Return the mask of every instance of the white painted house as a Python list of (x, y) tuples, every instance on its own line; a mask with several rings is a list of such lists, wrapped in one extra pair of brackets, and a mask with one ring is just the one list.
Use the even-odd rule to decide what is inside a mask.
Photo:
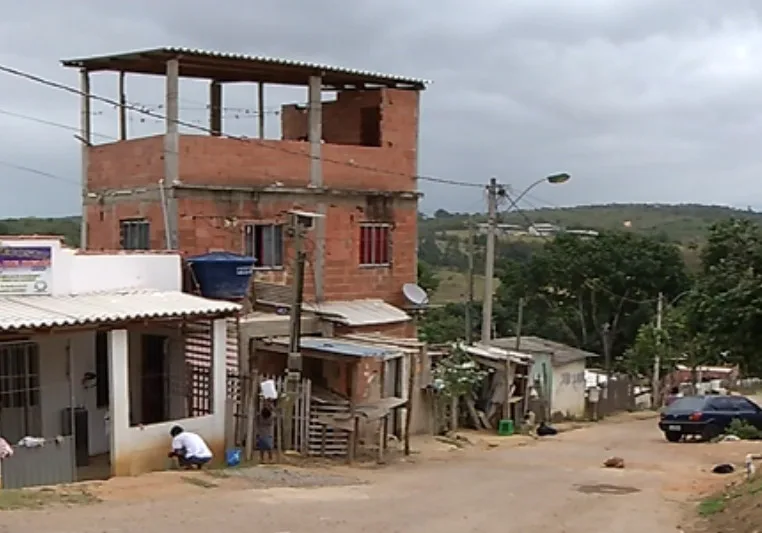
[[(532, 356), (534, 362), (530, 371), (535, 388), (547, 403), (547, 412), (553, 417), (575, 418), (585, 416), (586, 381), (585, 376), (586, 362), (587, 358), (595, 358), (599, 355), (563, 344), (537, 337), (528, 336), (520, 339), (518, 351)], [(516, 349), (516, 337), (493, 339), (492, 344), (501, 348)]]
[[(182, 292), (182, 266), (179, 254), (158, 252), (91, 253), (65, 248), (57, 238), (0, 238), (0, 436), (14, 446), (15, 454), (1, 462), (3, 487), (74, 481), (82, 471), (101, 466), (101, 475), (130, 475), (166, 467), (170, 428), (177, 423), (202, 435), (219, 456), (223, 452), (225, 432), (226, 360), (228, 349), (228, 317), (237, 315), (241, 306), (229, 302), (209, 300)], [(32, 437), (45, 446), (31, 449), (16, 445), (24, 437)]]

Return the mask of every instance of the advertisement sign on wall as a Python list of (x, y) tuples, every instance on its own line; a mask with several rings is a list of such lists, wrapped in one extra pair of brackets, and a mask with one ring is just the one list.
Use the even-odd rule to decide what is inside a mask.
[(52, 270), (51, 272), (52, 254), (51, 246), (35, 246), (9, 247), (0, 245), (0, 296), (23, 295), (44, 295), (51, 294)]

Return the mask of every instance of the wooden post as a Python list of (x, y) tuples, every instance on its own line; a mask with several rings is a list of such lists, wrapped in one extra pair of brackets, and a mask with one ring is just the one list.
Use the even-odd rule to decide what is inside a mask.
[(502, 415), (504, 420), (508, 420), (510, 417), (510, 408), (511, 384), (510, 368), (511, 364), (510, 359), (506, 359), (504, 371), (505, 378), (504, 401), (503, 410)]
[(411, 426), (413, 409), (414, 405), (413, 398), (415, 390), (415, 385), (417, 365), (417, 358), (415, 353), (411, 351), (408, 373), (408, 382), (406, 414), (404, 432), (404, 455), (410, 455), (410, 430)]
[(459, 397), (454, 395), (449, 399), (451, 400), (450, 423), (450, 431), (456, 431), (458, 427), (458, 403)]
[(250, 339), (248, 344), (249, 350), (248, 365), (248, 379), (246, 385), (246, 420), (245, 447), (244, 456), (246, 461), (251, 461), (253, 458), (254, 442), (256, 435), (257, 411), (258, 406), (259, 386), (258, 356), (254, 340)]
[(379, 428), (378, 445), (377, 462), (381, 465), (384, 461), (384, 451), (386, 427), (387, 416), (384, 416), (379, 419)]
[(350, 435), (348, 455), (348, 463), (353, 463), (355, 459), (359, 425), (359, 421), (355, 409), (355, 382), (356, 364), (351, 363), (347, 363), (349, 370), (347, 373), (349, 382), (348, 387), (350, 399), (350, 415), (352, 423), (352, 431)]

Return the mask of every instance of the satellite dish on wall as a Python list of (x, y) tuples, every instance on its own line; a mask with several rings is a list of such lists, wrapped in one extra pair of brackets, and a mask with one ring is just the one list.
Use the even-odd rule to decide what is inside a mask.
[(404, 296), (410, 303), (416, 306), (426, 306), (429, 302), (429, 297), (425, 290), (416, 284), (412, 283), (407, 283), (403, 285), (402, 290)]

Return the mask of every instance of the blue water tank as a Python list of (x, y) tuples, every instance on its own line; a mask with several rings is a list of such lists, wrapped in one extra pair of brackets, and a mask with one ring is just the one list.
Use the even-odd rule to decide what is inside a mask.
[(251, 277), (253, 273), (254, 258), (227, 252), (213, 252), (189, 258), (188, 263), (198, 283), (202, 296), (215, 299), (238, 300), (246, 297)]

